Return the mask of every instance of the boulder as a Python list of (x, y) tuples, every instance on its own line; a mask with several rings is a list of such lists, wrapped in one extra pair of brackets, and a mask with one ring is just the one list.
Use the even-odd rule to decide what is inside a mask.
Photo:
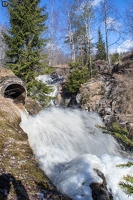
[(29, 97), (28, 96), (25, 100), (25, 104), (24, 105), (27, 111), (30, 115), (35, 115), (40, 111), (41, 111), (42, 108), (39, 103), (35, 100)]
[(81, 105), (82, 109), (93, 112), (98, 112), (103, 119), (104, 122), (107, 127), (111, 126), (112, 122), (116, 122), (121, 126), (119, 127), (124, 127), (128, 130), (130, 139), (131, 138), (133, 138), (133, 97), (133, 81), (132, 77), (133, 75), (132, 73), (128, 74), (125, 71), (123, 75), (123, 73), (106, 74), (99, 74), (95, 77), (90, 80), (86, 83), (82, 85), (79, 92), (76, 97), (77, 102)]
[(108, 191), (107, 186), (106, 180), (103, 173), (99, 170), (98, 169), (94, 169), (94, 170), (97, 174), (103, 181), (102, 183), (91, 183), (90, 187), (92, 190), (92, 194), (93, 200), (113, 200), (113, 197), (110, 191)]
[(18, 126), (21, 120), (21, 118), (17, 105), (13, 103), (13, 100), (4, 98), (1, 94), (0, 96), (0, 106), (1, 104), (0, 109), (0, 121), (2, 121), (11, 125), (12, 126), (16, 126), (16, 125)]

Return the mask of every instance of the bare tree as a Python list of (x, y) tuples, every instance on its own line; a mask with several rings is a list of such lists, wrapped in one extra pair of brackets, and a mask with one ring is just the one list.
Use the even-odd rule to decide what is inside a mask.
[(91, 64), (91, 48), (92, 36), (91, 32), (93, 15), (92, 2), (91, 4), (92, 0), (74, 0), (72, 1), (62, 0), (65, 12), (66, 24), (67, 28), (66, 33), (66, 43), (70, 45), (71, 53), (71, 58), (73, 62), (75, 62), (77, 58), (77, 57), (81, 59), (83, 65), (87, 65)]
[(74, 63), (76, 60), (76, 46), (74, 38), (73, 24), (72, 26), (73, 21), (72, 10), (72, 5), (73, 1), (71, 1), (71, 4), (69, 1), (65, 0), (63, 2), (64, 9), (65, 7), (65, 11), (67, 26), (67, 35), (66, 35), (69, 41), (71, 52), (71, 58)]
[(46, 47), (45, 48), (45, 52), (47, 48), (47, 54), (49, 62), (49, 65), (52, 66), (54, 65), (53, 58), (54, 56), (54, 52), (56, 39), (55, 34), (56, 36), (55, 20), (57, 19), (56, 14), (55, 7), (54, 9), (55, 1), (56, 0), (49, 0), (48, 4), (49, 8), (48, 19), (48, 29), (49, 41)]
[(2, 33), (5, 32), (6, 32), (6, 28), (4, 26), (0, 25), (0, 66), (2, 66), (5, 61), (6, 56), (6, 52), (5, 54), (7, 47), (3, 40), (3, 36)]
[(82, 13), (81, 18), (83, 19), (85, 27), (85, 34), (87, 38), (87, 45), (88, 43), (87, 54), (86, 65), (88, 65), (89, 63), (90, 69), (90, 76), (92, 76), (92, 61), (91, 54), (93, 45), (92, 44), (92, 27), (94, 24), (95, 19), (94, 15), (94, 11), (92, 3), (92, 0), (88, 0), (86, 1), (85, 1), (81, 4), (83, 5), (82, 8)]
[[(104, 23), (105, 31), (105, 43), (107, 56), (108, 66), (110, 66), (109, 49), (109, 47), (117, 43), (119, 40), (121, 36), (120, 29), (120, 23), (118, 21), (119, 17), (118, 16), (118, 12), (112, 3), (112, 1), (110, 0), (103, 0), (102, 5), (103, 22)], [(114, 42), (110, 43), (109, 42), (111, 33), (117, 33), (118, 36)]]
[(126, 10), (125, 14), (125, 18), (124, 18), (126, 30), (129, 34), (129, 37), (130, 35), (133, 39), (133, 0), (130, 0), (130, 2), (127, 7)]
[(70, 62), (70, 58), (69, 55), (66, 54), (62, 49), (57, 46), (52, 44), (52, 46), (49, 45), (51, 45), (49, 42), (48, 44), (43, 50), (43, 52), (47, 55), (47, 59), (49, 63), (50, 66), (54, 67), (58, 65), (63, 65), (69, 62)]
[(58, 0), (49, 0), (47, 4), (49, 12), (48, 15), (48, 33), (49, 41), (47, 45), (43, 50), (47, 55), (48, 61), (50, 66), (55, 66), (62, 63), (67, 62), (67, 58), (65, 58), (69, 56), (66, 56), (68, 52), (65, 52), (65, 47), (63, 46), (67, 46), (64, 44), (65, 36), (64, 32), (65, 23), (63, 23), (64, 17), (61, 16), (64, 15), (64, 9), (66, 13), (67, 6), (65, 9), (64, 6), (66, 2), (67, 4), (66, 0), (63, 1), (65, 2), (60, 2), (60, 4)]

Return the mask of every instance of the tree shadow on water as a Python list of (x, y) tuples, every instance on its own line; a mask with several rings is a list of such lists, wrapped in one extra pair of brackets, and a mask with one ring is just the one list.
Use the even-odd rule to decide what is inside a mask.
[(22, 184), (21, 181), (15, 179), (12, 175), (8, 173), (7, 174), (3, 173), (5, 174), (0, 175), (0, 200), (7, 200), (8, 198), (8, 196), (10, 192), (11, 185), (13, 185), (14, 190), (16, 194), (16, 199), (19, 200), (30, 200), (26, 190)]

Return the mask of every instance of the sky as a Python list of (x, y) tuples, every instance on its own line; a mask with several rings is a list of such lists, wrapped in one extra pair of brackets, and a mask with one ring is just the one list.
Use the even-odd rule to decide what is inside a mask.
[[(128, 51), (130, 47), (133, 47), (133, 42), (130, 37), (124, 36), (118, 41), (118, 43), (112, 46), (110, 46), (110, 51), (111, 53), (116, 52), (120, 53), (121, 52)], [(112, 0), (112, 2), (117, 9), (121, 16), (119, 20), (115, 22), (114, 26), (119, 26), (119, 27), (122, 31), (123, 25), (124, 27), (124, 23), (122, 19), (122, 18), (125, 14), (125, 9), (130, 1), (131, 0)], [(49, 6), (53, 4), (55, 9), (56, 9), (56, 15), (60, 15), (60, 11), (57, 9), (60, 9), (61, 0), (41, 0), (41, 6), (45, 4), (48, 12), (48, 14), (51, 8), (51, 7)], [(9, 22), (8, 16), (7, 9), (6, 7), (2, 7), (2, 0), (0, 0), (0, 24), (6, 26), (8, 26)], [(118, 39), (118, 35), (115, 33), (116, 34), (112, 34), (110, 38), (110, 43), (114, 43), (114, 40), (115, 42), (117, 37)], [(96, 8), (96, 9), (98, 8), (100, 3), (103, 0), (92, 0), (93, 4)], [(62, 44), (60, 43), (64, 43), (60, 39), (56, 42), (59, 43), (55, 45), (58, 45), (60, 48)], [(57, 33), (58, 37), (60, 37), (62, 30), (61, 30)], [(104, 29), (102, 25), (101, 28), (102, 29)], [(111, 18), (111, 16), (109, 20), (113, 19)], [(69, 3), (70, 0), (68, 0)], [(97, 32), (93, 33), (96, 34), (96, 33)], [(56, 26), (56, 21), (55, 24)], [(96, 42), (95, 40), (94, 42)]]

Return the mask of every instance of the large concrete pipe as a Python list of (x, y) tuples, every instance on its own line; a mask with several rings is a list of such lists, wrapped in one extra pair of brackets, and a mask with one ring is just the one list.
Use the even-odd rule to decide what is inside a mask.
[(0, 68), (0, 91), (1, 95), (5, 97), (5, 98), (9, 98), (13, 99), (15, 103), (24, 103), (25, 101), (26, 95), (27, 97), (27, 92), (26, 87), (23, 81), (17, 77), (12, 74), (14, 73), (5, 73), (5, 74), (1, 72), (6, 72), (5, 71), (5, 69), (2, 71), (2, 68)]

